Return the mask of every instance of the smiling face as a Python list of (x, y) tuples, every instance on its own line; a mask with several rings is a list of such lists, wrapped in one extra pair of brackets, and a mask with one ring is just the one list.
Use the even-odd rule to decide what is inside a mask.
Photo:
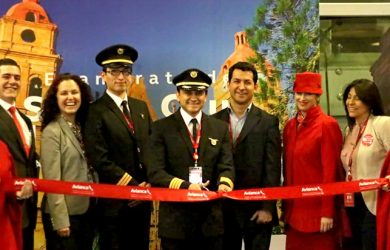
[(306, 112), (311, 108), (315, 106), (319, 103), (319, 96), (315, 94), (307, 93), (296, 92), (294, 96), (295, 98), (297, 109), (302, 112)]
[(230, 94), (233, 102), (234, 102), (240, 105), (249, 105), (252, 101), (253, 96), (254, 92), (257, 88), (257, 84), (254, 83), (253, 78), (253, 73), (250, 71), (243, 71), (239, 69), (235, 69), (232, 74), (232, 77), (228, 85)]
[(206, 90), (199, 91), (191, 90), (185, 90), (180, 88), (177, 92), (176, 95), (181, 107), (189, 114), (193, 117), (194, 117), (200, 112), (203, 107), (204, 104), (207, 97), (207, 93)]
[(124, 67), (112, 68), (108, 68), (104, 71), (101, 73), (102, 79), (103, 78), (106, 84), (107, 89), (112, 93), (120, 97), (124, 97), (126, 95), (128, 87), (129, 87), (133, 80), (131, 73), (131, 69), (127, 66), (122, 66)]
[(21, 81), (20, 80), (20, 71), (19, 67), (12, 65), (4, 65), (0, 66), (0, 99), (1, 99), (11, 104), (14, 102), (20, 90)]
[(75, 81), (71, 80), (63, 80), (58, 86), (58, 90), (56, 95), (57, 99), (57, 103), (61, 114), (70, 120), (74, 120), (76, 113), (80, 107), (81, 103), (81, 96), (80, 89), (78, 85)]
[(369, 115), (370, 111), (370, 108), (360, 100), (356, 93), (356, 91), (354, 87), (352, 87), (349, 92), (346, 101), (346, 106), (350, 117), (355, 119), (356, 120), (360, 120), (361, 117), (365, 117)]

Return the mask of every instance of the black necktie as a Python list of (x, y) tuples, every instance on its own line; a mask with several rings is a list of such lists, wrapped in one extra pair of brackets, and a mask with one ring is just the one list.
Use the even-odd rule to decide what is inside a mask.
[(127, 120), (129, 126), (133, 133), (134, 133), (134, 129), (133, 124), (130, 113), (128, 108), (127, 101), (123, 100), (125, 101), (122, 101), (121, 105), (123, 109), (123, 112)]
[(195, 142), (197, 138), (197, 121), (194, 117), (191, 121), (192, 125), (193, 123), (192, 133), (192, 137)]

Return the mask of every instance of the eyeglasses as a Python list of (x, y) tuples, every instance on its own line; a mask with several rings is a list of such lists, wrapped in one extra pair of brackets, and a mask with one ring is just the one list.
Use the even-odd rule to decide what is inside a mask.
[(113, 76), (117, 77), (122, 73), (123, 76), (127, 77), (131, 75), (132, 74), (132, 70), (130, 69), (123, 69), (121, 70), (117, 69), (113, 69), (111, 70), (107, 70), (106, 72), (111, 74)]

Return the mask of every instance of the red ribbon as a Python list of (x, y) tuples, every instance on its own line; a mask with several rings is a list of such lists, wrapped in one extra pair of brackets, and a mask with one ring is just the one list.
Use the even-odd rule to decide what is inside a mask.
[[(359, 192), (377, 189), (390, 182), (385, 177), (378, 179), (370, 179), (357, 181), (341, 182), (321, 184), (314, 184), (297, 186), (265, 188), (261, 188), (242, 190), (237, 190), (226, 193), (207, 191), (193, 191), (185, 189), (149, 188), (134, 186), (121, 186), (106, 184), (96, 184), (81, 182), (73, 182), (39, 179), (28, 179), (33, 182), (34, 190), (42, 192), (72, 195), (78, 195), (105, 198), (139, 200), (152, 200), (182, 202), (192, 202), (213, 200), (223, 197), (238, 200), (262, 200), (291, 199), (320, 196)], [(22, 185), (25, 179), (16, 179), (14, 183), (18, 191)]]

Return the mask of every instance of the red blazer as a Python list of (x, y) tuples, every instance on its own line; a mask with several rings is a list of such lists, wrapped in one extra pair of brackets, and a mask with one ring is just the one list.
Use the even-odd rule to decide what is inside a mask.
[(21, 205), (17, 202), (15, 192), (13, 189), (12, 180), (15, 176), (13, 163), (11, 155), (7, 147), (4, 143), (0, 141), (0, 210), (0, 243), (1, 249), (20, 250), (22, 249), (22, 222)]
[[(377, 250), (390, 250), (390, 192), (382, 191), (384, 190), (379, 190), (378, 192), (376, 220), (377, 222)], [(383, 166), (380, 177), (384, 177), (390, 174), (390, 152), (389, 152)]]
[[(284, 150), (284, 176), (285, 186), (288, 186), (334, 182), (338, 179), (338, 174), (341, 168), (340, 161), (340, 153), (342, 145), (342, 135), (338, 124), (335, 119), (324, 114), (319, 106), (315, 106), (309, 110), (301, 126), (297, 130), (297, 122), (296, 118), (289, 120), (285, 127), (283, 136)], [(335, 218), (335, 198), (331, 196), (319, 197), (289, 200), (284, 203), (285, 215), (286, 223), (295, 229), (304, 232), (320, 232), (320, 217), (326, 217)]]

